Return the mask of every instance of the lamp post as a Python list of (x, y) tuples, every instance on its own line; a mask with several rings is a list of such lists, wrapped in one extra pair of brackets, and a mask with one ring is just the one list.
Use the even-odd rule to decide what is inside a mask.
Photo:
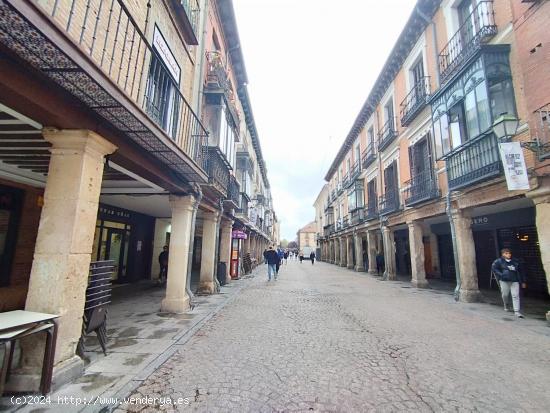
[(503, 113), (497, 118), (493, 124), (493, 131), (498, 139), (499, 143), (504, 142), (511, 142), (512, 137), (516, 135), (519, 123), (519, 121), (516, 116)]

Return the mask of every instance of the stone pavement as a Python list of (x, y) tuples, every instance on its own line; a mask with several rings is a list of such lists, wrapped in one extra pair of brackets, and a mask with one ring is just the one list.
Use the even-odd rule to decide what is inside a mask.
[[(278, 281), (268, 283), (265, 277), (257, 277), (230, 303), (207, 323), (134, 391), (132, 396), (144, 403), (122, 405), (115, 411), (235, 411), (239, 412), (306, 411), (433, 411), (534, 412), (547, 411), (550, 404), (550, 330), (543, 321), (529, 319), (519, 320), (490, 305), (455, 303), (450, 294), (413, 289), (400, 282), (385, 282), (364, 274), (352, 272), (332, 265), (290, 262), (283, 269)], [(174, 406), (165, 404), (164, 396), (182, 403)]]
[(86, 363), (84, 375), (75, 381), (57, 388), (49, 397), (49, 401), (41, 400), (39, 405), (18, 403), (14, 405), (10, 396), (0, 398), (0, 411), (5, 410), (24, 412), (51, 411), (76, 412), (84, 411), (89, 412), (99, 411), (103, 406), (96, 401), (110, 398), (118, 394), (126, 394), (150, 374), (183, 344), (213, 315), (235, 296), (245, 286), (252, 281), (251, 277), (246, 277), (240, 280), (231, 282), (222, 288), (220, 294), (208, 296), (195, 296), (192, 301), (193, 309), (183, 314), (173, 314), (159, 313), (160, 303), (165, 294), (164, 288), (150, 282), (114, 286), (113, 298), (108, 310), (107, 330), (109, 339), (107, 356), (103, 355), (95, 334), (86, 337)]

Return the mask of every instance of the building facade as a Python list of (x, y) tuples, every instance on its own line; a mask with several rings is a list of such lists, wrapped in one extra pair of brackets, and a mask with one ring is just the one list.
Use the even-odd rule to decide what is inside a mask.
[[(122, 284), (157, 279), (159, 272), (158, 255), (167, 244), (170, 250), (165, 296), (158, 308), (167, 313), (186, 312), (195, 292), (210, 294), (220, 291), (220, 279), (239, 278), (244, 257), (260, 257), (265, 246), (274, 242), (276, 218), (246, 85), (247, 77), (231, 0), (203, 1), (166, 1), (160, 0), (96, 2), (74, 0), (46, 1), (0, 0), (0, 206), (2, 241), (0, 277), (0, 311), (23, 309), (60, 315), (55, 360), (54, 379), (58, 385), (82, 373), (82, 360), (74, 353), (80, 337), (90, 262), (101, 260), (114, 260), (113, 282)], [(12, 375), (11, 386), (38, 379), (40, 367), (40, 352), (33, 341), (24, 341), (20, 365)], [(246, 168), (239, 168), (243, 155), (247, 158)]]
[(302, 228), (297, 232), (297, 237), (298, 249), (308, 255), (312, 251), (316, 251), (316, 223), (315, 221), (308, 224)]
[[(456, 284), (456, 297), (462, 301), (477, 301), (481, 290), (497, 287), (490, 280), (490, 266), (501, 248), (508, 247), (522, 261), (527, 273), (528, 295), (548, 298), (550, 264), (547, 250), (550, 245), (549, 196), (549, 128), (548, 105), (550, 98), (548, 64), (549, 55), (542, 47), (549, 38), (540, 21), (550, 21), (550, 3), (543, 1), (528, 2), (465, 0), (419, 0), (326, 176), (328, 194), (324, 198), (323, 228), (319, 232), (321, 255), (326, 262), (376, 274), (376, 256), (383, 253), (385, 265), (384, 276), (387, 280), (407, 279), (416, 287), (427, 287), (427, 279), (434, 278)], [(506, 169), (521, 166), (522, 156), (527, 167), (517, 173), (525, 180), (522, 189), (508, 186), (500, 151), (510, 142), (520, 142), (512, 157), (506, 156)]]

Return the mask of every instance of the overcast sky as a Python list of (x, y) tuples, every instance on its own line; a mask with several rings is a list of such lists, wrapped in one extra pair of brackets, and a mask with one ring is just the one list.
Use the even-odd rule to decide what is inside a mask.
[(324, 183), (324, 178), (332, 161), (348, 133), (358, 113), (415, 4), (415, 0), (234, 0), (237, 22), (249, 80), (248, 87), (263, 154), (266, 163), (276, 213), (281, 223), (281, 238), (295, 240), (297, 230), (315, 219), (313, 204)]

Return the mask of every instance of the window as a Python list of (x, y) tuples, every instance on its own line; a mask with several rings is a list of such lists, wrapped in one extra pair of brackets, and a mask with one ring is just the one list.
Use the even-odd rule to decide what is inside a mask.
[(450, 137), (452, 148), (456, 148), (466, 141), (467, 137), (464, 130), (464, 112), (463, 103), (461, 102), (455, 105), (449, 110), (448, 115)]
[(149, 71), (146, 89), (145, 102), (146, 111), (159, 126), (171, 137), (175, 139), (177, 134), (180, 107), (181, 101), (176, 82), (159, 57), (153, 52), (151, 55), (151, 63)]
[(360, 150), (360, 146), (358, 143), (355, 148), (355, 163), (360, 162), (361, 157)]
[(368, 207), (369, 210), (376, 210), (377, 204), (377, 196), (376, 183), (376, 179), (373, 179), (369, 181), (367, 185)]
[(384, 118), (386, 123), (384, 124), (388, 125), (389, 129), (393, 131), (394, 129), (394, 115), (393, 102), (393, 98), (390, 98), (389, 100), (384, 107)]
[(451, 151), (452, 148), (450, 139), (448, 117), (446, 113), (442, 113), (433, 123), (434, 134), (436, 146), (436, 154), (437, 158), (441, 158), (445, 154)]
[(497, 119), (501, 114), (506, 113), (514, 116), (516, 113), (513, 87), (511, 78), (506, 78), (502, 79), (496, 78), (489, 78), (489, 91), (491, 98), (490, 103), (493, 119)]
[(367, 145), (373, 148), (374, 140), (374, 127), (371, 126), (368, 130), (367, 135)]
[(356, 182), (348, 194), (348, 210), (351, 211), (355, 210), (364, 206), (364, 196), (363, 183), (360, 181), (356, 181)]
[(225, 155), (227, 160), (232, 167), (234, 166), (235, 148), (235, 141), (236, 135), (232, 118), (230, 112), (224, 104), (221, 114), (220, 119), (220, 129), (219, 145), (221, 152)]

